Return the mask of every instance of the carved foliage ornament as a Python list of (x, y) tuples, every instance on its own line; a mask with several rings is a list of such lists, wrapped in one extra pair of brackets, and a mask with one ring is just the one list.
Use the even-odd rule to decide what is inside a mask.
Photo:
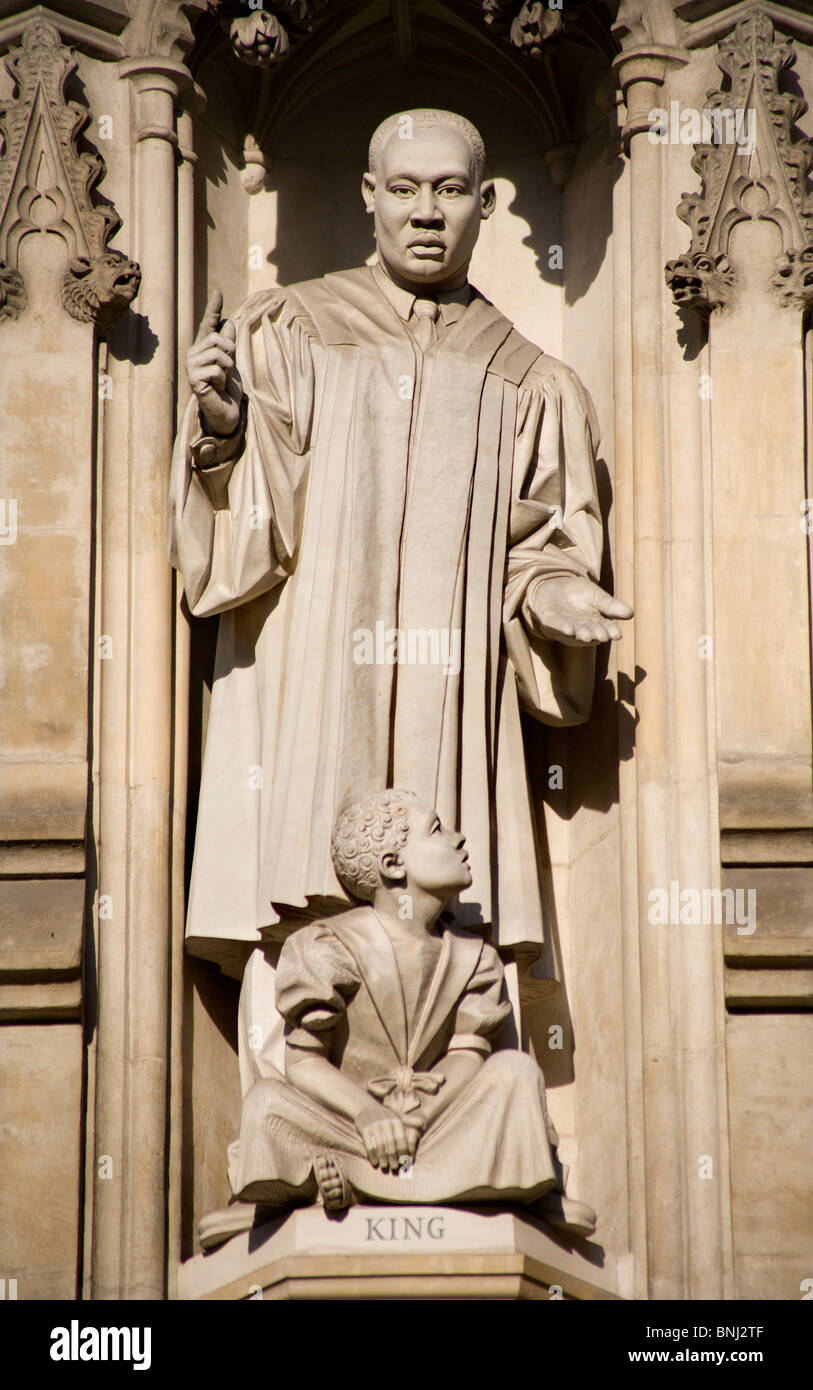
[(15, 86), (12, 100), (0, 108), (0, 131), (5, 140), (0, 162), (0, 320), (18, 317), (25, 306), (26, 292), (19, 266), (20, 244), (28, 234), (47, 232), (60, 236), (68, 248), (68, 264), (61, 286), (63, 304), (71, 316), (84, 323), (94, 322), (104, 334), (137, 293), (141, 275), (138, 266), (107, 244), (122, 223), (113, 208), (94, 205), (94, 190), (105, 171), (104, 160), (94, 152), (78, 153), (77, 142), (91, 115), (79, 102), (65, 100), (65, 85), (77, 66), (72, 50), (63, 47), (57, 29), (37, 18), (25, 28), (20, 46), (4, 60)]
[(325, 8), (329, 0), (269, 0), (262, 6), (249, 0), (210, 0), (210, 9), (228, 28), (233, 51), (240, 60), (251, 66), (269, 68), (282, 62), (289, 54), (293, 46), (311, 31), (314, 21)]
[(735, 272), (728, 260), (731, 231), (740, 222), (752, 219), (772, 221), (782, 233), (783, 247), (771, 284), (790, 307), (805, 309), (813, 303), (813, 201), (807, 192), (807, 176), (813, 164), (813, 143), (806, 139), (793, 140), (794, 123), (808, 108), (803, 98), (780, 90), (780, 79), (796, 60), (792, 41), (775, 39), (771, 21), (760, 12), (740, 22), (718, 47), (717, 63), (729, 80), (729, 89), (708, 94), (705, 141), (696, 145), (692, 166), (701, 177), (702, 192), (684, 195), (677, 213), (693, 232), (689, 252), (666, 265), (666, 279), (678, 307), (690, 307), (705, 315), (729, 301), (735, 282)]
[(541, 58), (546, 48), (552, 48), (559, 39), (568, 35), (572, 36), (580, 30), (590, 12), (590, 0), (481, 0), (485, 25), (492, 33), (506, 41), (520, 53), (535, 59)]
[(547, 0), (534, 0), (521, 3), (516, 0), (483, 0), (484, 19), (487, 26), (495, 33), (506, 38), (512, 46), (534, 58), (541, 57), (545, 44), (551, 39), (562, 32), (564, 25), (562, 0), (558, 0), (556, 5), (550, 6)]

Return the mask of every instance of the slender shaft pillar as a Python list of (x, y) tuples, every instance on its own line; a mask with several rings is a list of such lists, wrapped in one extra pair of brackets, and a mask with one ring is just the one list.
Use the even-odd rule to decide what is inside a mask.
[[(174, 723), (171, 864), (171, 1009), (168, 1245), (169, 1297), (175, 1297), (175, 1282), (181, 1254), (181, 1218), (183, 1081), (182, 1058), (183, 1032), (183, 961), (185, 914), (185, 845), (187, 800), (189, 691), (190, 677), (190, 622), (185, 604), (180, 576), (173, 571), (174, 627), (173, 718)], [(178, 414), (184, 409), (188, 393), (184, 358), (195, 336), (194, 274), (194, 173), (195, 163), (193, 118), (186, 110), (179, 117), (177, 276), (178, 307), (177, 356)]]
[[(664, 284), (664, 218), (675, 207), (665, 174), (669, 149), (650, 140), (650, 110), (667, 104), (663, 84), (687, 60), (680, 51), (652, 45), (623, 54), (617, 65), (626, 100), (630, 221), (627, 239), (631, 376), (628, 396), (619, 398), (620, 412), (628, 401), (632, 423), (620, 422), (618, 553), (632, 555), (635, 603), (634, 662), (627, 673), (635, 690), (634, 772), (621, 783), (625, 897), (631, 938), (627, 944), (628, 1009), (633, 1011), (627, 1022), (629, 1131), (632, 1152), (642, 1151), (631, 1193), (632, 1237), (637, 1267), (637, 1296), (658, 1299), (724, 1298), (729, 1199), (725, 1137), (724, 1024), (720, 930), (651, 922), (652, 890), (669, 890), (673, 880), (698, 891), (719, 884), (712, 684), (700, 641), (712, 632), (706, 503), (707, 481), (698, 362), (684, 361), (676, 347), (677, 322)], [(680, 396), (683, 410), (669, 409), (669, 402)], [(710, 1160), (712, 1177), (704, 1180), (704, 1160)]]
[(171, 851), (174, 589), (165, 549), (166, 496), (176, 408), (176, 160), (175, 103), (187, 70), (172, 60), (130, 59), (120, 69), (133, 85), (135, 253), (143, 271), (132, 367), (125, 383), (130, 445), (129, 457), (116, 430), (105, 453), (104, 519), (111, 524), (106, 545), (103, 627), (109, 629), (119, 666), (102, 687), (100, 707), (101, 770), (100, 885), (110, 899), (111, 919), (99, 922), (99, 1065), (97, 1079), (97, 1151), (120, 1155), (114, 1192), (97, 1176), (92, 1287), (95, 1298), (158, 1299), (166, 1295), (167, 1138), (172, 898)]

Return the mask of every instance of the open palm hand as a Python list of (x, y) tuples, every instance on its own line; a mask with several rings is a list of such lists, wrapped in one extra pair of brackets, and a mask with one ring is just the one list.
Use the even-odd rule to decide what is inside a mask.
[(622, 634), (615, 619), (628, 620), (633, 614), (632, 608), (623, 601), (608, 594), (595, 583), (586, 577), (565, 575), (545, 578), (536, 586), (526, 606), (531, 629), (535, 635), (570, 646), (588, 646), (619, 639)]

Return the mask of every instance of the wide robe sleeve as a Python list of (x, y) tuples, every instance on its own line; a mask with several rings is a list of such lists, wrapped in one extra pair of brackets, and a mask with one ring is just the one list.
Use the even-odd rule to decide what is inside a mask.
[(286, 940), (281, 951), (276, 976), (276, 1005), (286, 1022), (286, 1041), (288, 1046), (325, 1056), (330, 1052), (332, 1034), (345, 1010), (347, 1002), (360, 987), (360, 976), (351, 955), (326, 924), (316, 923), (296, 931)]
[(569, 647), (533, 636), (525, 621), (529, 596), (545, 576), (578, 574), (598, 582), (602, 545), (602, 526), (596, 487), (594, 462), (599, 435), (594, 405), (573, 370), (546, 355), (538, 357), (519, 390), (503, 622), (508, 655), (515, 672), (520, 704), (546, 724), (573, 725), (589, 718), (593, 692), (595, 649)]
[(219, 613), (281, 585), (292, 570), (301, 529), (310, 453), (315, 388), (311, 345), (314, 329), (294, 297), (273, 289), (250, 298), (234, 317), (236, 329), (236, 368), (245, 393), (242, 426), (232, 441), (206, 437), (195, 397), (188, 404), (175, 444), (170, 483), (169, 553), (172, 564), (181, 571), (189, 608), (196, 617)]
[(503, 968), (496, 950), (484, 941), (478, 964), (457, 1006), (452, 1036), (448, 1046), (449, 1051), (464, 1049), (477, 1051), (487, 1055), (491, 1052), (492, 1040), (512, 1010), (505, 987)]

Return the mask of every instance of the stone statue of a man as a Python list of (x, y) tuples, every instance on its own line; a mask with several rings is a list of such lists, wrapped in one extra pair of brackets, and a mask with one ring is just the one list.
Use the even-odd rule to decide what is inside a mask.
[(213, 294), (187, 365), (193, 396), (177, 441), (171, 483), (171, 547), (193, 615), (221, 615), (202, 781), (187, 931), (191, 949), (236, 971), (265, 936), (347, 908), (348, 898), (331, 863), (330, 830), (338, 807), (383, 786), (409, 786), (467, 835), (475, 887), (462, 890), (456, 916), (461, 925), (487, 927), (499, 948), (541, 949), (542, 921), (534, 831), (523, 756), (520, 706), (550, 724), (577, 724), (590, 714), (595, 644), (617, 637), (630, 608), (598, 587), (602, 531), (594, 477), (595, 417), (590, 400), (573, 372), (532, 345), (466, 280), (471, 251), (496, 202), (481, 137), (471, 124), (453, 113), (420, 109), (388, 118), (373, 135), (362, 194), (376, 225), (377, 263), (252, 296), (229, 322), (221, 323), (222, 297)]

